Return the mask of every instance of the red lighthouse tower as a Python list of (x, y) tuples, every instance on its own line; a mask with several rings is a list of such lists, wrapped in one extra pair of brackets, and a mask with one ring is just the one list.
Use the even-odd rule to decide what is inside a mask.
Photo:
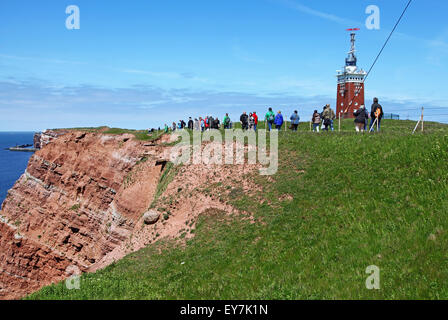
[(353, 118), (353, 112), (358, 109), (363, 105), (365, 105), (364, 92), (364, 80), (367, 73), (363, 70), (357, 68), (357, 59), (355, 53), (355, 37), (357, 33), (353, 32), (360, 29), (350, 29), (347, 31), (352, 31), (351, 36), (351, 49), (346, 60), (345, 66), (342, 71), (338, 71), (337, 78), (338, 78), (337, 97), (337, 115), (341, 114), (342, 117), (349, 118)]

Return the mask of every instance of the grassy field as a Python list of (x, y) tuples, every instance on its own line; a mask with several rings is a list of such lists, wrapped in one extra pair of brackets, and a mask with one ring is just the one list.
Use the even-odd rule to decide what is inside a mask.
[[(195, 237), (184, 247), (164, 241), (135, 253), (98, 272), (81, 276), (81, 290), (66, 290), (64, 283), (48, 286), (27, 299), (448, 299), (448, 126), (434, 123), (425, 123), (425, 133), (411, 134), (416, 122), (385, 120), (381, 134), (355, 134), (353, 120), (345, 120), (341, 132), (315, 134), (309, 132), (309, 123), (301, 124), (299, 133), (285, 132), (280, 133), (279, 151), (280, 155), (278, 174), (270, 178), (259, 176), (249, 177), (264, 187), (264, 193), (251, 196), (236, 192), (237, 197), (229, 201), (237, 207), (253, 213), (258, 223), (253, 224), (212, 211), (202, 216), (195, 231)], [(367, 290), (365, 284), (367, 277), (366, 268), (373, 264), (380, 268), (381, 290)]]
[(63, 128), (51, 129), (56, 131), (73, 130), (89, 132), (96, 132), (94, 133), (100, 132), (104, 134), (118, 135), (128, 133), (134, 135), (137, 140), (146, 141), (151, 142), (157, 140), (163, 133), (163, 131), (156, 131), (152, 133), (148, 133), (148, 130), (136, 130), (128, 129), (114, 128), (110, 128), (106, 126), (99, 127), (89, 127), (67, 128)]
[(154, 133), (150, 134), (149, 134), (147, 130), (133, 130), (114, 128), (110, 128), (103, 132), (105, 134), (116, 134), (114, 135), (120, 134), (129, 133), (134, 135), (137, 140), (147, 141), (151, 142), (156, 140), (161, 136), (162, 132), (163, 131), (155, 131)]

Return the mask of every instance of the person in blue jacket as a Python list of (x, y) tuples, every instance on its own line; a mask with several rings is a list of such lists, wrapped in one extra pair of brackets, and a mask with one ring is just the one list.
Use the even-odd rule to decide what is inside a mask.
[(296, 110), (291, 116), (290, 118), (291, 122), (291, 127), (292, 131), (298, 131), (298, 127), (300, 120), (300, 116), (298, 115), (298, 111)]
[(281, 130), (282, 126), (284, 122), (283, 115), (282, 117), (281, 111), (278, 111), (277, 115), (275, 117), (274, 123), (276, 126), (277, 130)]

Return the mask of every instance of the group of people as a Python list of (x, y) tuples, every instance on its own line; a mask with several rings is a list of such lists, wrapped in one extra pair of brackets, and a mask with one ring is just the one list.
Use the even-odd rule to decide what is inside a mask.
[[(358, 110), (354, 111), (353, 115), (355, 118), (355, 128), (357, 132), (371, 131), (377, 129), (377, 131), (380, 131), (381, 121), (384, 115), (383, 109), (379, 102), (379, 98), (374, 98), (370, 113), (363, 104)], [(336, 115), (334, 111), (330, 106), (331, 105), (326, 105), (320, 114), (316, 109), (314, 112), (311, 120), (313, 132), (319, 132), (320, 128), (323, 130), (330, 131), (328, 130), (334, 131), (334, 120), (336, 119)], [(370, 120), (370, 126), (369, 123), (369, 118)]]
[[(221, 124), (220, 119), (209, 116), (194, 118), (190, 117), (187, 123), (181, 119), (177, 124), (173, 121), (171, 131), (186, 129), (198, 131), (204, 131), (213, 129), (218, 130), (222, 128), (227, 129), (233, 129), (233, 124), (227, 112)], [(354, 112), (356, 128), (357, 132), (367, 131), (368, 123), (369, 117), (371, 120), (369, 130), (375, 125), (379, 131), (382, 117), (384, 115), (382, 107), (379, 103), (376, 97), (369, 113), (364, 105)], [(325, 131), (334, 131), (334, 121), (336, 118), (336, 112), (327, 103), (320, 114), (316, 109), (313, 114), (311, 121), (313, 132), (319, 132), (321, 127)], [(267, 125), (267, 129), (270, 131), (274, 129), (281, 130), (285, 122), (284, 118), (280, 110), (274, 114), (273, 108), (269, 108), (264, 118)], [(245, 111), (240, 117), (240, 123), (243, 130), (257, 130), (259, 118), (255, 111), (248, 114)], [(300, 122), (300, 117), (297, 109), (290, 117), (291, 126), (288, 128), (293, 131), (298, 131), (298, 127)], [(165, 132), (168, 132), (170, 129), (165, 123)]]
[[(173, 122), (171, 128), (165, 124), (165, 132), (167, 132), (171, 129), (173, 131), (185, 129), (201, 131), (216, 129), (217, 130), (222, 128), (227, 129), (233, 129), (233, 123), (230, 118), (228, 113), (226, 113), (221, 124), (220, 119), (209, 116), (201, 117), (193, 119), (191, 116), (186, 124), (185, 120), (181, 120), (177, 123)], [(265, 120), (270, 131), (274, 128), (280, 130), (285, 122), (280, 110), (275, 115), (271, 107), (265, 115)], [(257, 130), (259, 119), (256, 111), (247, 114), (245, 111), (240, 117), (240, 123), (243, 130)], [(291, 129), (297, 131), (300, 118), (296, 110), (291, 117), (292, 125)]]
[[(379, 102), (379, 98), (374, 98), (373, 103), (371, 107), (370, 114), (364, 105), (354, 112), (355, 120), (354, 119), (355, 124), (355, 128), (357, 132), (364, 132), (368, 130), (370, 131), (374, 131), (376, 126), (377, 131), (380, 131), (381, 125), (381, 121), (384, 115), (383, 109)], [(370, 117), (370, 125), (368, 125), (369, 119)]]
[[(171, 128), (172, 131), (181, 130), (188, 128), (190, 130), (203, 131), (213, 129), (221, 129), (221, 124), (218, 118), (214, 118), (211, 116), (207, 116), (203, 118), (201, 117), (193, 119), (190, 116), (187, 124), (185, 121), (181, 120), (177, 123), (173, 122)], [(223, 124), (225, 129), (230, 129), (232, 124), (227, 113), (223, 120)], [(170, 128), (165, 123), (165, 132), (168, 132)]]
[(336, 115), (334, 111), (330, 106), (328, 103), (325, 107), (324, 105), (323, 111), (320, 113), (316, 110), (315, 109), (311, 120), (313, 133), (314, 132), (319, 132), (319, 128), (321, 128), (326, 131), (330, 131), (328, 130), (334, 131), (334, 120), (336, 119)]

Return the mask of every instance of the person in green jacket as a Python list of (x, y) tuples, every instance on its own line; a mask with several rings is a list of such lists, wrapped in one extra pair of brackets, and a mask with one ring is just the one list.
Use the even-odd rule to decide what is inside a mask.
[(227, 112), (223, 120), (224, 129), (230, 129), (230, 118)]
[(275, 115), (272, 109), (273, 108), (269, 108), (269, 109), (265, 116), (265, 120), (267, 121), (269, 130), (270, 131), (272, 130), (272, 126), (274, 123), (275, 119)]

